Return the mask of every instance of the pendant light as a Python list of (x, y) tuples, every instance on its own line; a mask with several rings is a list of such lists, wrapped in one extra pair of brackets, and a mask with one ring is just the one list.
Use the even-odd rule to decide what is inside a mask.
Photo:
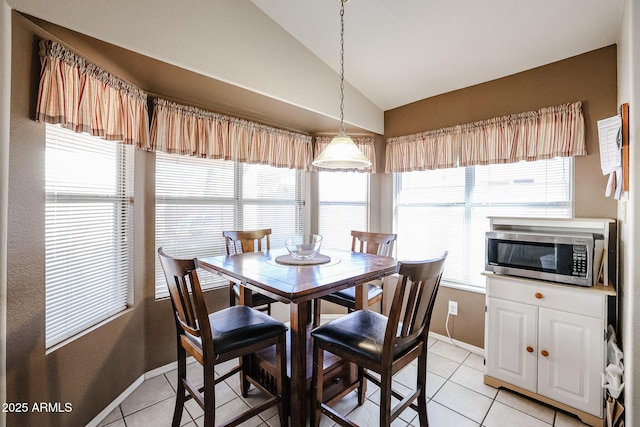
[(317, 157), (312, 164), (317, 167), (321, 168), (336, 169), (360, 169), (368, 167), (372, 164), (348, 135), (346, 135), (344, 128), (344, 4), (350, 0), (337, 0), (341, 3), (340, 16), (341, 27), (340, 52), (340, 125), (339, 132)]

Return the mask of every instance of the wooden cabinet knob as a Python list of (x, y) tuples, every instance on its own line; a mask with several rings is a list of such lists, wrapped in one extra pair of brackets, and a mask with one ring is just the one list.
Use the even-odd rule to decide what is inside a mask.
[(538, 299), (542, 299), (543, 297), (544, 296), (540, 293), (535, 293), (535, 298)]
[(533, 347), (529, 346), (527, 346), (526, 349), (527, 352), (531, 353), (535, 352), (534, 351)]
[(541, 353), (542, 356), (547, 357), (549, 356), (549, 352), (545, 350), (542, 350)]

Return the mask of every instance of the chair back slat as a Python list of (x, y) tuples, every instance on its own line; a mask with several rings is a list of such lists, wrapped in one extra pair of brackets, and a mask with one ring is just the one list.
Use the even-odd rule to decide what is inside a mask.
[(392, 256), (394, 244), (397, 238), (397, 234), (387, 233), (380, 233), (366, 232), (351, 230), (352, 244), (351, 250), (354, 252), (358, 252), (374, 254), (385, 256)]
[[(223, 236), (225, 239), (225, 246), (227, 255), (233, 255), (241, 253), (248, 253), (256, 251), (270, 250), (270, 236), (273, 230), (269, 229), (261, 229), (257, 230), (237, 231), (235, 230), (223, 231)], [(263, 239), (265, 244), (263, 250)]]
[(200, 339), (204, 353), (211, 352), (213, 355), (213, 341), (209, 323), (208, 312), (196, 270), (198, 266), (197, 259), (176, 259), (165, 254), (162, 248), (159, 248), (158, 253), (165, 276), (175, 316), (176, 326), (180, 334), (187, 334)]
[(398, 262), (396, 272), (400, 275), (393, 298), (385, 335), (384, 351), (388, 353), (386, 360), (392, 360), (391, 355), (395, 347), (404, 345), (421, 338), (426, 340), (437, 293), (440, 284), (447, 252), (444, 252), (440, 257), (424, 261)]

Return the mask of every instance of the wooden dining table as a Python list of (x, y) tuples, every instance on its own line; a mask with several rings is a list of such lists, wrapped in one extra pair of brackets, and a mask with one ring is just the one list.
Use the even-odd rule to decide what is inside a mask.
[(290, 414), (292, 426), (305, 426), (310, 400), (308, 386), (310, 373), (308, 332), (312, 317), (311, 312), (312, 301), (323, 296), (356, 285), (356, 309), (367, 309), (367, 296), (360, 285), (393, 274), (396, 268), (396, 262), (394, 258), (358, 252), (331, 250), (320, 250), (325, 262), (321, 264), (307, 265), (294, 265), (281, 263), (281, 259), (288, 259), (285, 249), (225, 256), (205, 257), (197, 259), (202, 269), (218, 274), (241, 285), (240, 303), (250, 305), (252, 291), (257, 291), (289, 305), (290, 327), (290, 393), (291, 397)]

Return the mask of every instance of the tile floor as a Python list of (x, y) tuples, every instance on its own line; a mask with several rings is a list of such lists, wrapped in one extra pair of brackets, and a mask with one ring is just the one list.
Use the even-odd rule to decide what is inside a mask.
[[(495, 389), (483, 383), (483, 357), (444, 341), (430, 339), (429, 344), (427, 389), (429, 422), (432, 427), (502, 427), (506, 426), (533, 427), (555, 426), (560, 427), (585, 426), (573, 416), (508, 391)], [(146, 380), (117, 408), (101, 422), (100, 427), (170, 426), (175, 399), (176, 371)], [(246, 399), (239, 396), (239, 380), (237, 375), (230, 378), (216, 388), (217, 398), (217, 422), (222, 422), (260, 401), (262, 397), (254, 388)], [(379, 389), (369, 382), (366, 403), (358, 407), (355, 391), (333, 406), (336, 410), (362, 426), (378, 425), (378, 411)], [(186, 405), (182, 418), (182, 425), (192, 427), (203, 425), (203, 411), (191, 399)], [(417, 367), (415, 362), (395, 376), (395, 386), (401, 393), (414, 383)], [(276, 408), (272, 408), (242, 425), (248, 426), (280, 426)], [(419, 426), (417, 413), (409, 408), (396, 419), (392, 426)], [(196, 378), (200, 375), (198, 363), (189, 364), (188, 376)], [(325, 417), (320, 426), (332, 426), (331, 420)]]

